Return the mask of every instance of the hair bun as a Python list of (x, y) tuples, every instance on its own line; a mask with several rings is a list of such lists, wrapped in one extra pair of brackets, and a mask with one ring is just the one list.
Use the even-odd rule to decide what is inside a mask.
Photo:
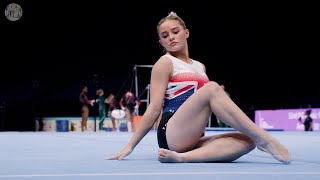
[(167, 17), (177, 17), (177, 14), (175, 12), (171, 11), (168, 15)]

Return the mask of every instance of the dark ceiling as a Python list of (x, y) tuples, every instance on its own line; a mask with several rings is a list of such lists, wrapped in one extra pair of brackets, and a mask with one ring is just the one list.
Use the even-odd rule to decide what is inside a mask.
[[(38, 1), (14, 1), (23, 7), (23, 16), (19, 21), (11, 22), (2, 13), (1, 18), (1, 40), (2, 44), (1, 57), (1, 101), (5, 103), (7, 114), (6, 119), (16, 119), (16, 112), (30, 111), (30, 103), (37, 98), (41, 103), (42, 113), (46, 116), (79, 116), (78, 96), (82, 84), (89, 84), (89, 94), (93, 99), (96, 88), (104, 88), (107, 94), (111, 92), (121, 96), (123, 88), (133, 87), (132, 69), (136, 65), (152, 65), (161, 55), (161, 50), (156, 32), (156, 26), (159, 20), (173, 10), (184, 19), (190, 31), (189, 45), (191, 58), (201, 61), (206, 65), (208, 75), (210, 79), (226, 85), (226, 90), (230, 92), (232, 99), (247, 112), (253, 109), (264, 109), (295, 108), (311, 106), (320, 107), (320, 102), (318, 82), (319, 72), (319, 57), (316, 53), (314, 28), (316, 23), (312, 6), (292, 5), (241, 4), (231, 5), (206, 4), (198, 2), (161, 2), (140, 3), (129, 1), (108, 1), (104, 3), (91, 1), (78, 2)], [(140, 69), (138, 74), (140, 87), (139, 94), (148, 83), (150, 68)], [(4, 12), (6, 6), (11, 1), (2, 1), (0, 12)]]

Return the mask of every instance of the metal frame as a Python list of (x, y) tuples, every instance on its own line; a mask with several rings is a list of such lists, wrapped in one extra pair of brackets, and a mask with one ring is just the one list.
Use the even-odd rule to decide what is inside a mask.
[[(138, 91), (139, 93), (138, 80), (138, 74), (137, 69), (140, 68), (151, 68), (154, 66), (152, 65), (135, 65), (133, 69), (135, 73), (135, 93), (136, 97), (139, 97)], [(143, 102), (144, 102), (148, 105), (145, 107), (148, 107), (150, 98), (150, 84), (148, 84), (146, 88), (147, 88), (147, 99), (140, 99), (141, 104)], [(139, 114), (139, 108), (138, 108), (136, 113)]]

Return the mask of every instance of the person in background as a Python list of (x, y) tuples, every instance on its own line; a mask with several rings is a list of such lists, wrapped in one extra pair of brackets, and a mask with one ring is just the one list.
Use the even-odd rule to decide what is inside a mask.
[(135, 110), (139, 107), (140, 103), (140, 102), (136, 96), (130, 91), (132, 90), (127, 90), (123, 96), (122, 97), (119, 103), (122, 110), (124, 110), (126, 114), (126, 118), (127, 122), (128, 132), (132, 132), (133, 130), (133, 122), (135, 114)]
[(81, 124), (81, 128), (82, 132), (87, 131), (87, 122), (89, 115), (89, 105), (93, 106), (94, 101), (93, 100), (89, 100), (87, 95), (88, 91), (88, 87), (84, 85), (85, 86), (82, 86), (81, 92), (79, 96), (79, 100), (81, 104), (81, 118), (82, 116)]
[(98, 96), (97, 100), (96, 100), (98, 104), (99, 120), (99, 130), (103, 130), (103, 124), (106, 117), (106, 98), (104, 97), (104, 93), (103, 89), (100, 89), (96, 91), (96, 93)]
[(300, 122), (304, 124), (305, 130), (306, 131), (313, 131), (312, 125), (313, 119), (311, 118), (311, 114), (312, 110), (310, 109), (311, 110), (307, 110), (305, 113), (306, 117), (303, 123), (301, 117), (299, 119)]
[(116, 99), (113, 93), (111, 93), (108, 97), (105, 102), (109, 105), (108, 110), (108, 115), (111, 119), (112, 123), (112, 131), (116, 131), (117, 130), (116, 125), (115, 119), (112, 115), (111, 117), (111, 112), (116, 109), (117, 109), (116, 100)]

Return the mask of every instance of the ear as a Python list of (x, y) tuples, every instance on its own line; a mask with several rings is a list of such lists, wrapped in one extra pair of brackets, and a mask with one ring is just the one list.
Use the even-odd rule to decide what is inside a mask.
[(186, 38), (190, 37), (189, 36), (189, 30), (187, 29), (185, 30)]

